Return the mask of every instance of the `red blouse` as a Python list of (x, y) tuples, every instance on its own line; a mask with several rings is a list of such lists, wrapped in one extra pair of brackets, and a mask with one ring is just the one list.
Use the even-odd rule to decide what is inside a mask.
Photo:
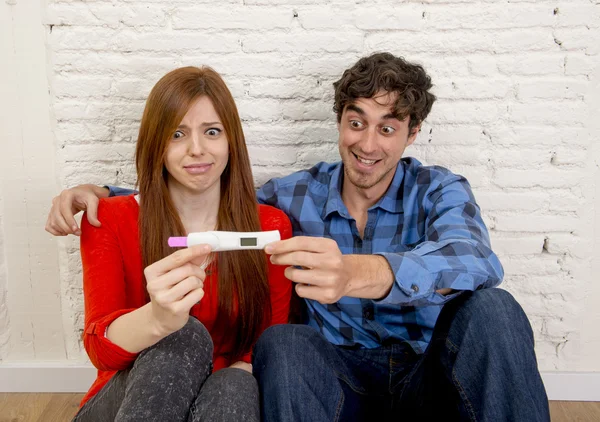
[[(82, 218), (81, 250), (85, 307), (85, 327), (83, 337), (84, 346), (91, 361), (98, 370), (97, 378), (82, 401), (81, 406), (99, 391), (117, 371), (130, 368), (138, 354), (131, 353), (111, 342), (105, 336), (106, 328), (117, 318), (146, 304), (142, 259), (140, 249), (138, 230), (139, 205), (133, 196), (121, 196), (99, 200), (98, 217), (103, 225), (99, 228), (90, 225), (86, 218)], [(213, 357), (214, 371), (231, 365), (228, 354), (233, 348), (234, 339), (225, 332), (218, 330), (215, 324), (218, 306), (216, 266), (213, 262), (207, 269), (207, 276), (204, 283), (205, 294), (201, 302), (191, 308), (190, 314), (203, 323), (212, 337), (215, 351)], [(273, 265), (268, 260), (268, 275), (272, 313), (272, 317), (265, 327), (288, 322), (292, 284), (284, 275), (285, 267)], [(259, 205), (259, 213), (262, 231), (279, 230), (283, 239), (291, 238), (291, 225), (289, 219), (281, 210), (265, 205)], [(250, 363), (251, 355), (250, 351), (242, 360)]]

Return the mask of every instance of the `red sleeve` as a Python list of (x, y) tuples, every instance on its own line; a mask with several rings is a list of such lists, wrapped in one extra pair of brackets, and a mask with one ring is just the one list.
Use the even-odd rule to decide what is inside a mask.
[(131, 366), (137, 355), (129, 352), (108, 340), (105, 336), (106, 329), (113, 321), (122, 315), (137, 309), (127, 307), (123, 262), (124, 258), (116, 235), (110, 224), (111, 216), (106, 203), (101, 200), (97, 214), (103, 226), (97, 228), (88, 223), (86, 216), (82, 217), (81, 226), (82, 232), (80, 242), (80, 248), (83, 270), (83, 285), (85, 309), (85, 324), (83, 338), (84, 346), (92, 363), (100, 370), (108, 371), (125, 369)]
[[(292, 289), (292, 282), (285, 277), (284, 273), (286, 266), (272, 265), (269, 259), (268, 264), (272, 317), (270, 322), (267, 326), (278, 324), (283, 324), (288, 322)], [(281, 240), (288, 239), (292, 236), (292, 230), (290, 220), (284, 212), (273, 207), (261, 205), (261, 222), (264, 230), (280, 230)]]

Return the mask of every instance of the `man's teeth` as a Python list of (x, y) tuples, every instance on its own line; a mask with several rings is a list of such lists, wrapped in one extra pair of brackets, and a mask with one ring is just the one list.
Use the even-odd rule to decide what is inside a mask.
[(359, 161), (364, 164), (369, 165), (375, 164), (374, 163), (378, 160), (367, 160), (362, 158), (358, 156), (356, 156)]

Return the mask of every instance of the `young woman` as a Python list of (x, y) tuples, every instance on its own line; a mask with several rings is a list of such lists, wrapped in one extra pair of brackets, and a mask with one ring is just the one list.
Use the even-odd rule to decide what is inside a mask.
[(98, 229), (82, 219), (81, 251), (83, 270), (85, 305), (84, 345), (92, 362), (98, 369), (98, 377), (84, 398), (76, 421), (142, 420), (179, 421), (259, 420), (258, 390), (250, 367), (251, 349), (261, 332), (270, 325), (287, 322), (291, 295), (291, 282), (284, 277), (284, 268), (271, 265), (263, 251), (250, 250), (210, 254), (210, 246), (201, 245), (175, 251), (167, 245), (168, 237), (209, 230), (246, 231), (279, 230), (283, 239), (291, 236), (290, 222), (282, 211), (256, 203), (251, 169), (240, 120), (233, 98), (221, 77), (210, 68), (185, 67), (170, 72), (157, 83), (149, 95), (141, 123), (136, 152), (139, 195), (107, 198), (100, 201), (98, 215), (102, 225)]

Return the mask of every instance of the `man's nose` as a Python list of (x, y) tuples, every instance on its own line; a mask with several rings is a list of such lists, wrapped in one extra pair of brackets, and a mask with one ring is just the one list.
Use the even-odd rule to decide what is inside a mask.
[(366, 153), (371, 153), (375, 151), (376, 149), (376, 142), (377, 134), (374, 128), (373, 129), (369, 129), (363, 133), (365, 133), (365, 134), (363, 139), (360, 145), (360, 148)]

